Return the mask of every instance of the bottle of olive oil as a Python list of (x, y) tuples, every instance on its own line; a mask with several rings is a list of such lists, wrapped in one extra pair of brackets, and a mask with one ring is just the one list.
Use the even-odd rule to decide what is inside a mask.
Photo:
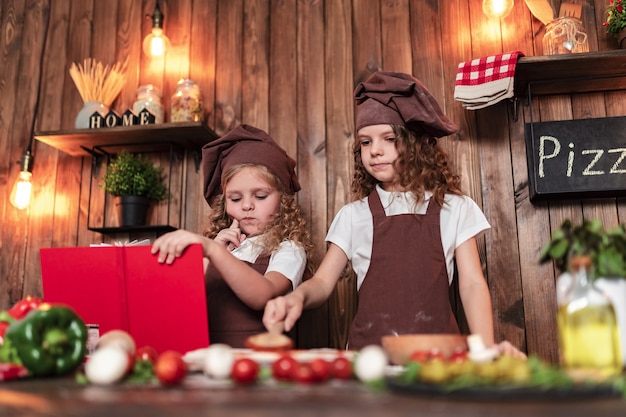
[(571, 274), (573, 278), (571, 286), (558, 310), (557, 318), (562, 365), (570, 370), (583, 375), (588, 374), (594, 376), (608, 376), (622, 373), (622, 361), (618, 327), (614, 308), (609, 298), (594, 286), (591, 275), (591, 258), (587, 256), (574, 256), (571, 261)]

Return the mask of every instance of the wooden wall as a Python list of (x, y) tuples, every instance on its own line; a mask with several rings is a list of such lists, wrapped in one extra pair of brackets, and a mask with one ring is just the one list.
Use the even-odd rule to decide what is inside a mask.
[[(554, 267), (538, 264), (539, 250), (563, 219), (601, 218), (609, 227), (626, 217), (625, 202), (616, 199), (563, 201), (535, 204), (529, 202), (523, 120), (529, 120), (529, 107), (521, 107), (519, 121), (514, 122), (506, 102), (477, 111), (468, 111), (452, 98), (458, 62), (518, 49), (528, 56), (542, 54), (543, 25), (531, 15), (523, 0), (516, 0), (512, 14), (500, 22), (486, 19), (479, 0), (263, 0), (161, 0), (166, 32), (174, 47), (165, 61), (148, 61), (141, 52), (141, 41), (150, 29), (154, 0), (0, 0), (0, 146), (4, 156), (0, 169), (0, 308), (6, 308), (26, 294), (41, 295), (39, 248), (86, 245), (141, 236), (106, 236), (87, 230), (87, 212), (100, 219), (104, 197), (95, 191), (95, 209), (90, 199), (91, 158), (72, 157), (40, 142), (34, 141), (34, 199), (28, 211), (17, 211), (8, 201), (19, 167), (18, 162), (30, 142), (33, 132), (71, 129), (82, 102), (68, 72), (70, 64), (92, 57), (106, 64), (129, 59), (126, 85), (112, 107), (120, 112), (132, 106), (138, 85), (152, 83), (163, 89), (166, 109), (178, 78), (192, 78), (200, 84), (204, 96), (208, 124), (220, 135), (241, 121), (267, 130), (298, 162), (298, 173), (304, 190), (298, 199), (309, 219), (319, 257), (325, 252), (324, 236), (331, 219), (347, 199), (351, 175), (351, 142), (354, 130), (352, 92), (355, 85), (377, 69), (412, 73), (426, 84), (461, 129), (457, 135), (441, 140), (463, 177), (464, 188), (484, 210), (493, 228), (478, 242), (493, 301), (497, 338), (510, 340), (524, 350), (556, 361)], [(348, 274), (326, 306), (306, 314), (298, 331), (302, 346), (340, 346), (355, 305), (354, 281)], [(624, 92), (542, 97), (533, 101), (533, 120), (555, 120), (626, 115)], [(184, 197), (173, 202), (182, 212), (180, 227), (200, 231), (209, 210), (201, 195), (201, 179), (188, 156), (179, 173)], [(605, 35), (603, 26), (605, 0), (581, 0), (591, 51), (617, 48), (616, 42)], [(163, 203), (152, 216), (163, 216)]]

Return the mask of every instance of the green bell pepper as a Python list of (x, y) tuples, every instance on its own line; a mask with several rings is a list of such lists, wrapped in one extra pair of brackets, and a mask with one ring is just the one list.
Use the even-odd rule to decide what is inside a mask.
[(82, 362), (86, 353), (87, 329), (82, 319), (69, 307), (44, 303), (27, 314), (23, 319), (12, 322), (6, 331), (5, 339), (10, 341), (22, 363), (29, 371), (31, 376), (50, 376), (67, 374), (75, 370)]

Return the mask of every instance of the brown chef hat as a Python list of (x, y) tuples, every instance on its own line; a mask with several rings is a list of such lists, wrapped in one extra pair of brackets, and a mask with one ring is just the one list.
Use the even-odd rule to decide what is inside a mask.
[(370, 76), (368, 80), (358, 84), (354, 92), (354, 96), (356, 103), (356, 127), (357, 131), (363, 127), (378, 124), (400, 124), (418, 132), (423, 132), (434, 137), (441, 137), (449, 135), (458, 131), (458, 127), (443, 112), (439, 104), (422, 82), (410, 75), (402, 73), (379, 71)]
[(227, 171), (231, 166), (248, 163), (265, 166), (278, 177), (287, 193), (293, 194), (301, 189), (295, 171), (296, 162), (265, 132), (252, 126), (241, 124), (222, 137), (203, 146), (202, 151), (202, 163), (204, 179), (204, 196), (209, 204), (215, 196), (221, 193), (221, 181), (222, 173)]

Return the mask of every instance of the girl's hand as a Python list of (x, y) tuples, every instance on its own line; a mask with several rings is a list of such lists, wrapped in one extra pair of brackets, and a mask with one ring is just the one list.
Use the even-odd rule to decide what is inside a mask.
[(511, 356), (518, 359), (527, 359), (527, 355), (521, 351), (516, 347), (508, 341), (505, 340), (495, 345), (500, 355), (504, 355)]
[(292, 292), (285, 296), (281, 296), (268, 301), (265, 307), (263, 319), (263, 322), (266, 328), (271, 329), (275, 323), (284, 321), (284, 331), (290, 331), (293, 327), (295, 323), (301, 315), (303, 308), (303, 299), (299, 294)]
[(157, 259), (159, 263), (163, 263), (172, 264), (176, 258), (181, 257), (188, 245), (199, 243), (204, 245), (208, 239), (207, 239), (200, 235), (184, 230), (177, 230), (166, 234), (165, 234), (157, 239), (153, 244), (151, 250), (151, 254), (158, 254)]
[(214, 241), (225, 247), (230, 251), (231, 251), (240, 246), (241, 242), (245, 241), (246, 235), (242, 233), (237, 219), (233, 219), (233, 221), (230, 227), (226, 229), (221, 230), (218, 234), (214, 239)]

